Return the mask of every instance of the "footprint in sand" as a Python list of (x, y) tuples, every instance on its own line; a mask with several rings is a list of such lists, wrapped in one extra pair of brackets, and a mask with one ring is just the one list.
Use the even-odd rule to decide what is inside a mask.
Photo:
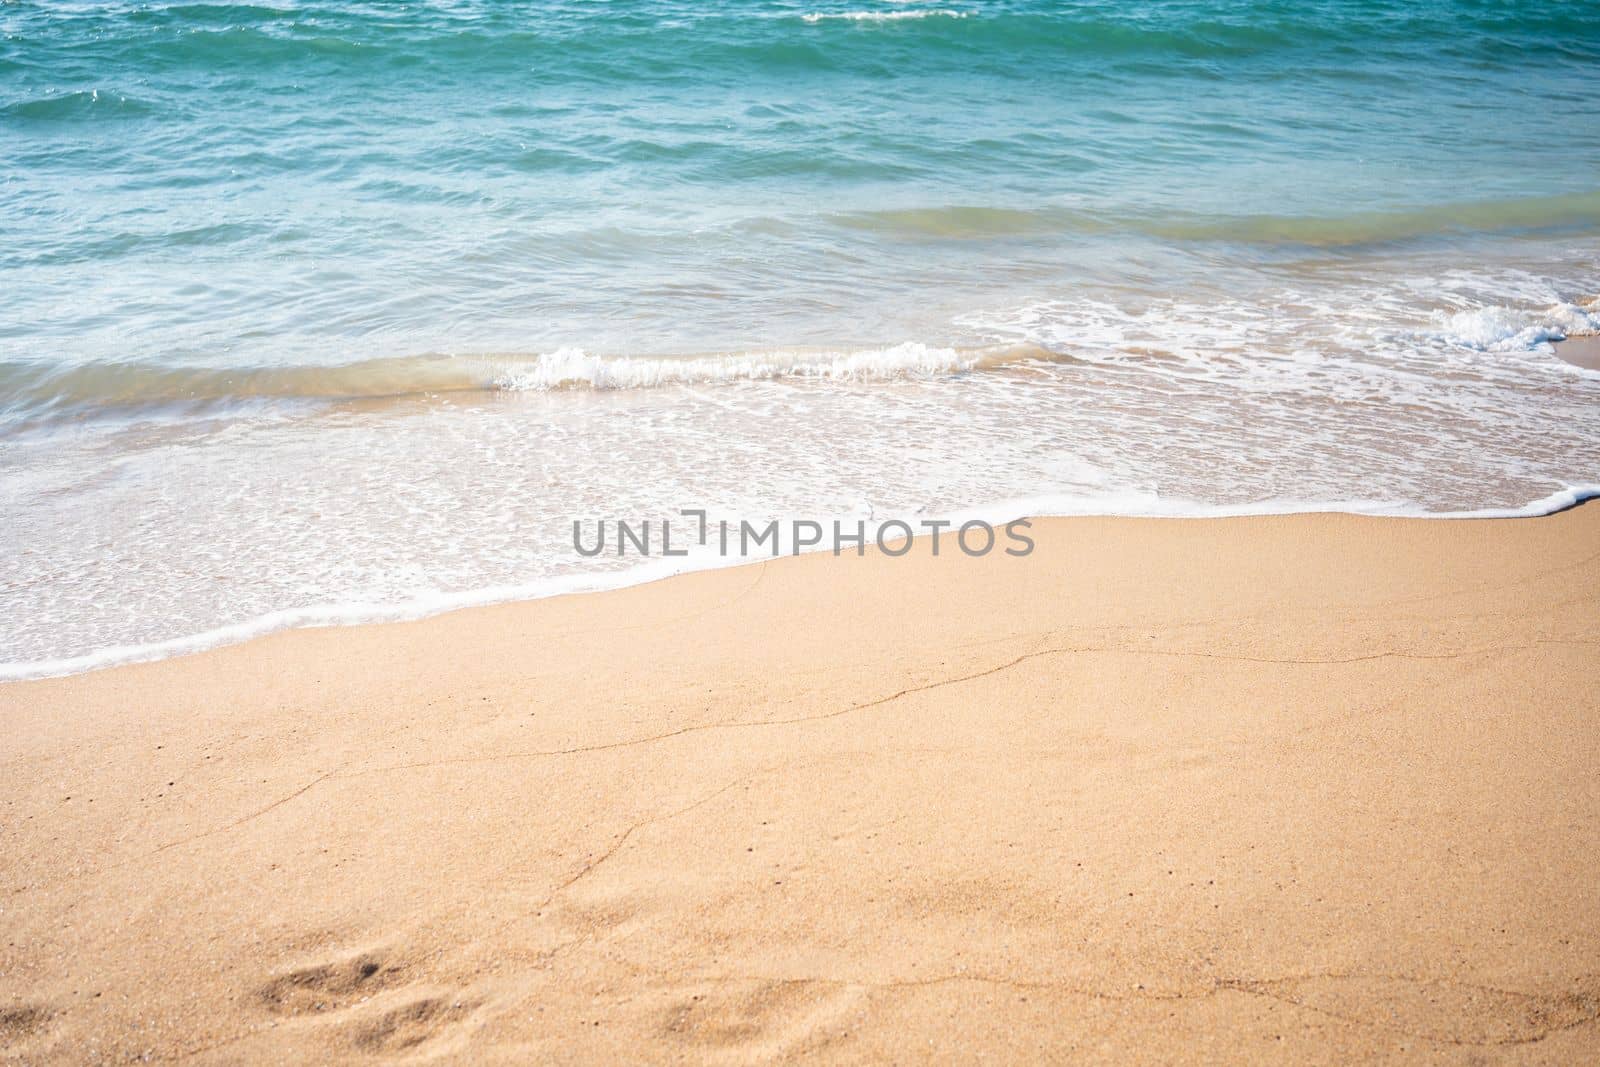
[(822, 982), (761, 980), (744, 983), (724, 984), (679, 1000), (669, 1008), (660, 1028), (665, 1038), (695, 1047), (695, 1055), (703, 1059), (725, 1059), (738, 1062), (784, 1055), (807, 1043), (826, 1039), (835, 1025), (861, 1003), (861, 991)]
[(339, 1009), (398, 984), (403, 975), (403, 967), (379, 954), (362, 953), (350, 958), (297, 969), (272, 980), (259, 989), (259, 997), (272, 1012), (285, 1015), (315, 1014)]
[(375, 1019), (354, 1026), (351, 1040), (361, 1050), (376, 1053), (392, 1053), (412, 1049), (432, 1039), (469, 1016), (478, 1006), (478, 1002), (445, 996), (437, 996), (418, 999), (386, 1011)]
[(25, 1004), (14, 1004), (0, 1008), (0, 1049), (11, 1049), (44, 1027), (54, 1014), (51, 1010), (37, 1005)]

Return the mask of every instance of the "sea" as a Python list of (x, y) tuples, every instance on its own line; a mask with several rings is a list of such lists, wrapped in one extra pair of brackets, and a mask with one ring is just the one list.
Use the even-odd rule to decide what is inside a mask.
[(575, 551), (574, 523), (661, 521), (687, 510), (744, 522), (1096, 514), (1189, 516), (1306, 511), (1446, 516), (1542, 513), (1594, 493), (1600, 480), (1600, 374), (1560, 358), (1560, 340), (1600, 328), (1600, 14), (1592, 0), (452, 0), (231, 3), (0, 1), (0, 677), (52, 675), (202, 648), (285, 627), (414, 617), (454, 607), (624, 584), (738, 560), (704, 550), (683, 558)]

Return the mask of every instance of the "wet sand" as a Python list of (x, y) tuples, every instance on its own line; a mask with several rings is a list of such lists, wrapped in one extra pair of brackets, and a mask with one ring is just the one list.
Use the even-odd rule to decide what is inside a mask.
[(1558, 356), (1576, 365), (1590, 369), (1600, 370), (1600, 335), (1582, 335), (1570, 337), (1555, 344), (1555, 350)]
[(1317, 516), (1215, 520), (1038, 521), (1031, 557), (986, 556), (801, 557), (606, 593), (462, 612), (412, 624), (291, 632), (196, 656), (1, 688), (0, 1062), (63, 1062), (140, 1057), (208, 1062), (369, 1061), (376, 1056), (492, 1062), (1000, 1061), (1085, 1060), (1580, 1062), (1600, 1057), (1600, 703), (1592, 683), (1600, 637), (1600, 505), (1537, 520), (1426, 521)]

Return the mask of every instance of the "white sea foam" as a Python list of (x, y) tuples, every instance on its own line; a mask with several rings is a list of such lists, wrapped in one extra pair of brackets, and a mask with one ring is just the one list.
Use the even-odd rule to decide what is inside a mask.
[(1541, 311), (1492, 306), (1435, 314), (1436, 329), (1423, 332), (1425, 336), (1451, 344), (1484, 352), (1509, 353), (1543, 349), (1549, 342), (1600, 332), (1600, 312), (1592, 306), (1561, 303)]
[[(328, 604), (278, 611), (185, 637), (151, 643), (114, 646), (79, 656), (30, 662), (0, 663), (0, 682), (53, 677), (192, 654), (234, 644), (286, 630), (418, 620), (461, 609), (629, 587), (685, 573), (760, 562), (769, 556), (724, 556), (697, 550), (682, 558), (654, 558), (623, 570), (548, 578), (542, 581), (456, 592), (429, 592), (389, 604), (359, 603)], [(1303, 514), (1339, 514), (1426, 519), (1534, 518), (1562, 511), (1600, 496), (1600, 484), (1570, 486), (1517, 507), (1432, 512), (1396, 503), (1372, 500), (1318, 501), (1268, 500), (1242, 505), (1213, 505), (1176, 496), (1134, 491), (1089, 495), (1056, 495), (1011, 499), (942, 516), (944, 524), (954, 526), (977, 519), (998, 527), (1015, 519), (1057, 517), (1145, 517), (1169, 519), (1196, 519)], [(920, 531), (922, 523), (941, 521), (913, 515), (903, 520)], [(827, 542), (802, 551), (832, 551)], [(799, 554), (782, 541), (782, 555)]]
[[(623, 585), (735, 559), (580, 558), (570, 544), (573, 520), (662, 518), (698, 506), (733, 518), (976, 517), (1065, 514), (1204, 516), (1318, 511), (1467, 516), (1544, 514), (1592, 494), (1600, 469), (1600, 376), (1557, 360), (1541, 337), (1592, 329), (1600, 309), (1567, 301), (1600, 285), (1588, 263), (1565, 278), (1457, 267), (1383, 279), (1278, 273), (1268, 287), (1196, 286), (1167, 295), (1100, 291), (997, 307), (936, 326), (927, 344), (662, 358), (602, 356), (567, 348), (537, 356), (416, 357), (288, 383), (288, 393), (370, 394), (450, 387), (428, 404), (294, 408), (281, 418), (219, 417), (82, 427), (14, 436), (0, 460), (1, 678), (57, 674), (183, 653), (287, 628), (412, 618), (475, 604)], [(492, 384), (524, 395), (489, 399), (481, 391)], [(282, 389), (271, 374), (249, 393)]]
[(611, 390), (784, 378), (865, 381), (949, 374), (972, 369), (980, 359), (979, 354), (910, 342), (887, 347), (838, 352), (780, 351), (679, 359), (599, 356), (574, 348), (562, 348), (527, 362), (502, 365), (493, 382), (496, 388), (517, 391), (544, 391), (575, 388)]
[(942, 9), (904, 9), (885, 11), (813, 12), (802, 15), (803, 21), (814, 24), (825, 21), (883, 22), (941, 17), (959, 19), (969, 17), (967, 12), (944, 8)]

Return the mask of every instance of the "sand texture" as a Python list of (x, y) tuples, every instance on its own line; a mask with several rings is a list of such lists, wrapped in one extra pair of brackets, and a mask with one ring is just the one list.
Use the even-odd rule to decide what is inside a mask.
[(1570, 337), (1554, 345), (1557, 355), (1571, 363), (1592, 370), (1600, 370), (1600, 335), (1579, 335)]
[(202, 1063), (439, 1059), (477, 1062), (1040, 1061), (1595, 1062), (1600, 1056), (1600, 505), (1535, 520), (1426, 521), (1320, 516), (1211, 520), (1039, 521), (1033, 556), (850, 558), (812, 556), (679, 578), (618, 592), (467, 611), (412, 624), (290, 632), (197, 656), (0, 688), (0, 1063), (187, 1058)]

